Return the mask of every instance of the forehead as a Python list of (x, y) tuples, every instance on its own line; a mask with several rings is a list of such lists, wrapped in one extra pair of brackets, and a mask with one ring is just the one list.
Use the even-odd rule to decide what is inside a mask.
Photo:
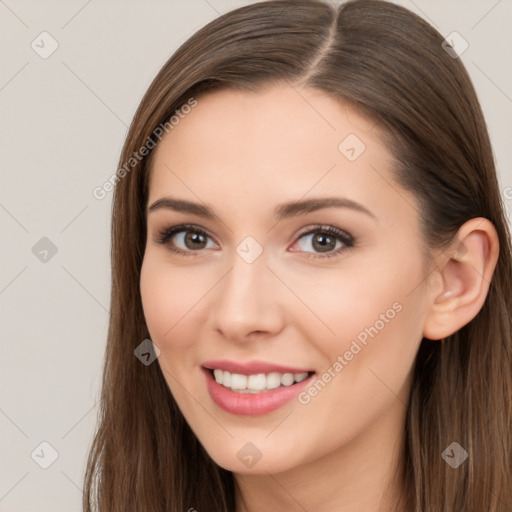
[(313, 89), (299, 89), (286, 84), (270, 87), (260, 92), (249, 92), (226, 89), (211, 92), (197, 97), (197, 105), (187, 114), (183, 114), (178, 124), (162, 138), (156, 149), (152, 164), (149, 202), (165, 195), (173, 195), (196, 201), (200, 199), (209, 204), (224, 208), (231, 204), (240, 211), (247, 207), (249, 213), (288, 200), (294, 200), (307, 196), (331, 195), (337, 193), (356, 201), (373, 204), (387, 200), (396, 201), (397, 190), (385, 184), (391, 180), (392, 159), (381, 139), (374, 123), (358, 115), (355, 111), (321, 91)]

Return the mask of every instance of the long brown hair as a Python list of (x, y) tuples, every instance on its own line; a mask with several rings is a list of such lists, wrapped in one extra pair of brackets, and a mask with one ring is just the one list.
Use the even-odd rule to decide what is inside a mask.
[[(182, 512), (190, 509), (213, 512), (235, 511), (235, 484), (232, 473), (220, 467), (210, 458), (188, 426), (170, 392), (158, 364), (144, 366), (134, 355), (134, 349), (149, 336), (141, 304), (139, 280), (146, 239), (145, 213), (149, 156), (129, 161), (141, 147), (159, 142), (157, 127), (165, 124), (184, 103), (215, 87), (254, 90), (271, 83), (305, 84), (341, 99), (382, 127), (394, 157), (396, 180), (419, 198), (425, 243), (430, 247), (444, 247), (462, 224), (473, 217), (485, 217), (493, 223), (499, 236), (500, 254), (485, 303), (476, 317), (458, 332), (442, 341), (423, 340), (417, 355), (409, 400), (402, 453), (403, 472), (399, 476), (406, 488), (403, 510), (419, 512), (510, 512), (512, 508), (512, 272), (510, 236), (500, 195), (487, 127), (473, 85), (460, 60), (449, 55), (442, 47), (443, 36), (418, 16), (404, 8), (382, 0), (353, 0), (337, 6), (318, 1), (273, 0), (241, 7), (215, 19), (186, 41), (161, 69), (142, 100), (130, 128), (119, 163), (126, 171), (117, 173), (112, 215), (112, 282), (110, 320), (97, 431), (89, 454), (84, 491), (84, 510), (107, 512)], [(455, 470), (444, 461), (441, 453), (455, 440), (469, 453), (469, 458)]]

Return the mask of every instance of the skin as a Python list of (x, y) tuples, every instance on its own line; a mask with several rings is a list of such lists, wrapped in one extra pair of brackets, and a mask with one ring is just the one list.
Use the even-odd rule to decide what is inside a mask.
[[(163, 208), (147, 213), (148, 234), (140, 282), (145, 317), (152, 339), (161, 351), (158, 360), (171, 392), (192, 429), (215, 463), (233, 472), (238, 486), (236, 511), (281, 510), (360, 512), (387, 512), (403, 488), (391, 477), (399, 466), (399, 453), (414, 359), (423, 336), (441, 340), (473, 319), (483, 304), (498, 254), (497, 236), (490, 221), (474, 218), (462, 227), (449, 250), (433, 251), (428, 259), (422, 245), (418, 200), (393, 179), (391, 157), (374, 124), (319, 90), (283, 85), (269, 87), (257, 93), (221, 90), (198, 97), (198, 105), (160, 141), (152, 165), (148, 204), (170, 196), (209, 205), (218, 217), (211, 219)], [(252, 417), (225, 413), (210, 399), (200, 367), (207, 360), (265, 361), (312, 369), (320, 376), (349, 349), (353, 340), (397, 303), (402, 307), (306, 406), (295, 400), (270, 413)], [(341, 195), (366, 207), (372, 215), (351, 209), (331, 207), (275, 222), (273, 208), (284, 201)], [(310, 237), (300, 235), (317, 224), (336, 227), (354, 236), (354, 246), (330, 258), (324, 257)], [(209, 233), (203, 248), (184, 244), (183, 232), (162, 245), (156, 242), (159, 230), (183, 223), (191, 223)], [(248, 235), (262, 246), (264, 253), (248, 264), (235, 250)], [(352, 162), (337, 147), (350, 134), (355, 134), (367, 148)], [(236, 455), (248, 441), (256, 446), (262, 458), (250, 469)], [(173, 245), (193, 255), (174, 254), (168, 248)]]

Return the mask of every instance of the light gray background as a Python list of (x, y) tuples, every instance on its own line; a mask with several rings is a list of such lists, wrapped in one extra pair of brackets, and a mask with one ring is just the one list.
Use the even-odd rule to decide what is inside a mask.
[[(81, 490), (85, 459), (95, 425), (109, 304), (109, 237), (111, 194), (101, 201), (94, 198), (91, 191), (115, 172), (126, 130), (146, 87), (173, 51), (190, 35), (219, 14), (250, 2), (221, 0), (159, 1), (56, 1), (0, 0), (0, 98), (2, 183), (0, 190), (1, 253), (0, 298), (2, 337), (0, 365), (0, 429), (1, 435), (0, 512), (71, 512), (81, 510)], [(512, 48), (512, 4), (510, 0), (446, 1), (402, 0), (398, 2), (427, 19), (445, 36), (456, 30), (470, 43), (462, 58), (474, 82), (486, 116), (500, 174), (502, 192), (508, 209), (512, 210), (511, 134), (512, 130), (512, 78), (510, 53)], [(30, 45), (45, 30), (58, 42), (58, 49), (45, 60)], [(57, 254), (42, 263), (31, 250), (42, 237), (48, 237), (57, 248)], [(50, 449), (38, 446), (45, 440), (58, 452), (58, 457), (48, 469), (42, 469), (30, 456), (37, 447), (35, 460), (49, 460)]]

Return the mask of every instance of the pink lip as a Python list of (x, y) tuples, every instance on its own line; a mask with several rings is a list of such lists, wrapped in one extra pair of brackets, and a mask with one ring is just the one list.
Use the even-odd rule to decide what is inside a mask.
[(253, 361), (244, 363), (225, 360), (216, 360), (212, 361), (206, 361), (202, 366), (209, 369), (218, 369), (232, 373), (235, 373), (243, 375), (253, 375), (263, 373), (267, 374), (272, 372), (285, 373), (298, 373), (311, 372), (314, 370), (308, 369), (304, 369), (293, 367), (289, 367), (258, 361)]
[[(258, 393), (244, 393), (233, 391), (217, 383), (209, 369), (202, 367), (201, 369), (205, 375), (207, 388), (211, 398), (220, 408), (229, 413), (238, 415), (253, 416), (269, 413), (278, 409), (294, 399), (303, 390), (309, 385), (314, 377), (314, 373), (302, 381), (289, 386), (283, 386), (275, 389), (262, 391)], [(258, 373), (268, 373), (266, 371)], [(292, 373), (302, 373), (300, 371)]]

